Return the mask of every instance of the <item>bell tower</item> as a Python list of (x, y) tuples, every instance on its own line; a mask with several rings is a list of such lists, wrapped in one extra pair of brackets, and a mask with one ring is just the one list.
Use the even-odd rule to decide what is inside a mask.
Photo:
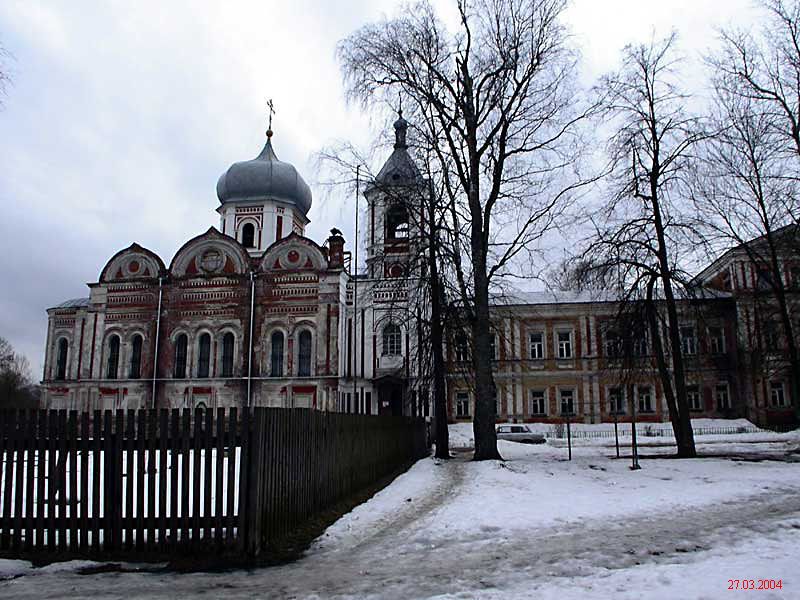
[(404, 278), (408, 273), (410, 256), (419, 206), (416, 200), (424, 184), (421, 174), (408, 152), (407, 137), (408, 123), (403, 117), (401, 108), (394, 124), (395, 136), (394, 150), (374, 180), (365, 191), (368, 207), (367, 256), (366, 260), (369, 279)]

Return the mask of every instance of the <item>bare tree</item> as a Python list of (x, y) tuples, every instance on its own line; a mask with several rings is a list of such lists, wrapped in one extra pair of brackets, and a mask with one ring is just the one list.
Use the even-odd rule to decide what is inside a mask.
[(644, 302), (654, 353), (680, 456), (690, 457), (696, 454), (686, 393), (685, 368), (681, 345), (677, 296), (682, 282), (689, 280), (677, 265), (677, 249), (689, 242), (694, 234), (689, 219), (682, 216), (686, 177), (691, 168), (693, 147), (704, 137), (699, 119), (689, 114), (685, 107), (686, 97), (678, 88), (674, 47), (676, 38), (675, 33), (664, 40), (642, 45), (629, 45), (624, 50), (621, 70), (603, 79), (600, 89), (614, 131), (608, 144), (612, 177), (609, 197), (595, 221), (596, 234), (579, 260), (585, 279), (599, 279), (618, 291), (620, 302)]
[(586, 181), (577, 171), (581, 149), (580, 126), (593, 107), (581, 107), (574, 83), (576, 56), (567, 46), (567, 37), (560, 20), (566, 0), (460, 0), (457, 7), (460, 20), (456, 32), (450, 32), (437, 17), (429, 0), (405, 7), (401, 16), (364, 26), (340, 43), (338, 50), (349, 97), (368, 105), (400, 90), (409, 100), (411, 119), (417, 123), (438, 163), (449, 211), (452, 276), (459, 294), (459, 304), (471, 325), (472, 367), (476, 397), (474, 420), (475, 460), (498, 459), (495, 429), (495, 387), (489, 358), (491, 341), (489, 299), (493, 278), (522, 273), (559, 210)]
[(796, 0), (761, 0), (760, 3), (768, 15), (760, 32), (725, 30), (721, 32), (722, 46), (719, 52), (708, 59), (717, 75), (716, 86), (728, 93), (761, 105), (761, 112), (769, 116), (770, 130), (781, 140), (783, 150), (800, 160), (800, 3)]
[[(697, 185), (698, 207), (707, 227), (712, 252), (719, 253), (721, 244), (735, 244), (743, 250), (753, 268), (760, 274), (759, 283), (771, 298), (758, 297), (759, 312), (767, 326), (774, 317), (779, 322), (790, 371), (791, 394), (796, 413), (800, 418), (800, 356), (792, 325), (792, 282), (785, 276), (786, 256), (795, 253), (800, 245), (797, 227), (800, 211), (798, 196), (800, 181), (800, 1), (764, 0), (760, 3), (768, 16), (760, 32), (727, 30), (721, 33), (722, 48), (707, 59), (714, 74), (714, 123), (717, 133), (705, 146), (704, 169), (699, 175)], [(751, 349), (762, 347), (760, 340), (745, 340)], [(769, 352), (753, 353), (754, 358), (766, 359)], [(758, 360), (757, 369), (767, 369), (766, 360)]]
[[(800, 181), (792, 175), (794, 157), (785, 151), (785, 137), (775, 126), (774, 112), (763, 103), (740, 90), (728, 73), (715, 77), (714, 111), (711, 126), (717, 133), (703, 145), (703, 160), (694, 182), (695, 202), (711, 254), (716, 255), (734, 245), (745, 253), (748, 262), (758, 274), (758, 284), (753, 296), (760, 318), (760, 329), (768, 330), (773, 319), (780, 322), (781, 336), (788, 359), (793, 402), (796, 410), (800, 412), (800, 360), (792, 326), (791, 296), (798, 282), (791, 281), (786, 271), (786, 258), (797, 250), (800, 239), (798, 231)], [(770, 348), (754, 354), (759, 359), (755, 369), (767, 370), (766, 359), (779, 348)], [(762, 347), (757, 336), (743, 341), (750, 352)]]
[(29, 363), (26, 357), (17, 353), (7, 340), (0, 336), (0, 408), (32, 408), (37, 406), (37, 394), (31, 380)]

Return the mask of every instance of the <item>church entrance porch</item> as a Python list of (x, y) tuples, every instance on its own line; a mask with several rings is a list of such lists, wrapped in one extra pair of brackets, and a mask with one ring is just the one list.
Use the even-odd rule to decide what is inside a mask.
[(384, 416), (403, 416), (404, 412), (403, 408), (406, 389), (406, 383), (402, 378), (392, 375), (386, 375), (374, 380), (374, 385), (378, 392), (378, 414)]

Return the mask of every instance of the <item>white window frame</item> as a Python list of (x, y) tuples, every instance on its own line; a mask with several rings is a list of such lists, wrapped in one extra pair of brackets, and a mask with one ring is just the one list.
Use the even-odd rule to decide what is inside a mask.
[[(529, 414), (532, 416), (546, 416), (548, 413), (548, 398), (547, 389), (543, 388), (534, 388), (529, 390), (528, 398), (529, 404)], [(534, 394), (541, 394), (542, 411), (534, 411), (535, 402), (539, 400), (534, 400)]]
[[(457, 362), (465, 362), (469, 361), (469, 340), (465, 334), (463, 334), (463, 339), (460, 335), (456, 335), (453, 344), (454, 347), (453, 352), (454, 360)], [(462, 338), (464, 341), (463, 347), (459, 342)]]
[(704, 410), (702, 387), (698, 384), (690, 384), (686, 386), (687, 401), (690, 411), (701, 412)]
[[(394, 356), (402, 356), (403, 329), (397, 323), (390, 322), (385, 324), (381, 331), (382, 353), (381, 355), (389, 357)], [(392, 332), (388, 332), (389, 328), (392, 328)], [(313, 343), (313, 335), (312, 340)]]
[[(533, 360), (541, 360), (545, 358), (545, 333), (541, 330), (536, 331), (528, 331), (528, 342), (529, 358)], [(532, 341), (533, 336), (539, 336), (539, 341), (537, 342)], [(536, 354), (533, 349), (538, 348), (538, 357)]]
[[(558, 397), (558, 410), (560, 416), (577, 416), (577, 389), (572, 387), (566, 388), (559, 388), (557, 393)], [(566, 391), (571, 394), (572, 402), (572, 411), (569, 413), (565, 413), (563, 410), (563, 395)]]
[[(471, 414), (470, 407), (470, 395), (468, 391), (461, 390), (457, 390), (455, 394), (455, 398), (456, 418), (470, 418)], [(464, 414), (459, 411), (459, 402), (466, 402), (466, 413)]]
[[(617, 331), (613, 330), (609, 330), (604, 333), (604, 354), (607, 359), (615, 360), (618, 359), (622, 356), (622, 339)], [(610, 337), (608, 336), (613, 333), (615, 337)]]
[[(717, 410), (730, 410), (732, 406), (730, 391), (730, 386), (728, 382), (719, 382), (715, 385), (714, 392), (714, 399)], [(724, 389), (726, 400), (724, 407), (720, 401), (720, 396), (719, 391)]]
[[(681, 341), (681, 350), (684, 355), (688, 356), (697, 355), (697, 340), (696, 329), (694, 325), (681, 325), (679, 328), (679, 334)], [(691, 337), (685, 337), (683, 332), (689, 328), (692, 332)]]
[[(574, 357), (574, 329), (558, 328), (554, 333), (554, 340), (555, 342), (557, 355), (559, 360), (572, 360)], [(568, 340), (562, 342), (560, 339), (560, 335), (567, 333)], [(569, 350), (568, 354), (564, 351), (567, 349)]]
[[(623, 415), (627, 414), (627, 403), (626, 390), (625, 386), (606, 386), (606, 396), (609, 407), (609, 414)], [(612, 400), (612, 390), (620, 390), (620, 399), (621, 410), (619, 410), (619, 406), (615, 406)]]
[[(785, 408), (789, 405), (786, 393), (786, 384), (782, 381), (770, 381), (770, 406), (774, 408)], [(777, 390), (781, 393), (776, 395)], [(776, 399), (779, 395), (779, 401)]]
[[(709, 326), (708, 331), (709, 349), (712, 354), (726, 354), (726, 339), (724, 327), (720, 326)], [(712, 330), (718, 330), (720, 334), (719, 337), (712, 335)]]
[[(653, 385), (637, 385), (635, 389), (636, 399), (637, 412), (643, 414), (650, 414), (655, 413), (655, 404)], [(650, 400), (649, 405), (649, 410), (643, 410), (642, 407), (640, 390), (647, 389), (647, 394)]]

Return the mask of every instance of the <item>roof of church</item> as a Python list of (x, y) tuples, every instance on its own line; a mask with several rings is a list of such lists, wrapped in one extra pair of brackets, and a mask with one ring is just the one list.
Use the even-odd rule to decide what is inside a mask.
[(311, 190), (293, 165), (279, 160), (274, 151), (271, 141), (272, 133), (270, 129), (266, 144), (259, 155), (252, 160), (233, 163), (219, 179), (217, 185), (217, 194), (221, 203), (240, 201), (250, 201), (274, 199), (296, 205), (305, 215), (309, 212), (312, 202)]
[(90, 301), (91, 300), (87, 297), (83, 298), (76, 298), (65, 301), (51, 308), (55, 309), (74, 308), (84, 307), (89, 305)]
[(419, 183), (422, 178), (419, 170), (408, 152), (406, 137), (408, 123), (403, 117), (400, 110), (399, 117), (394, 123), (395, 135), (394, 151), (381, 169), (376, 178), (376, 182), (387, 185), (399, 185), (411, 183)]

